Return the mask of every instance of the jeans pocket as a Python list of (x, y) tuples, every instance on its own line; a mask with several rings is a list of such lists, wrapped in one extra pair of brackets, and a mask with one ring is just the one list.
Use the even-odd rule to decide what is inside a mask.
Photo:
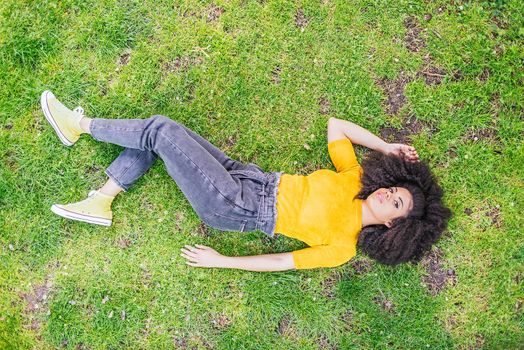
[(267, 183), (266, 174), (258, 173), (248, 170), (233, 170), (228, 172), (241, 183), (240, 189), (241, 194), (239, 194), (235, 200), (235, 204), (244, 212), (234, 211), (240, 214), (257, 215), (261, 201), (261, 197), (267, 195), (265, 188)]
[(244, 232), (246, 225), (249, 220), (241, 218), (236, 218), (217, 213), (215, 213), (210, 215), (203, 218), (202, 220), (208, 225), (214, 228), (224, 231)]

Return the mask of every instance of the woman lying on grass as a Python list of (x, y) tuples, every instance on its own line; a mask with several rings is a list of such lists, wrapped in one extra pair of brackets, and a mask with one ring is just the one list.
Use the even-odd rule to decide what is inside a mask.
[[(225, 256), (209, 247), (199, 245), (182, 247), (182, 255), (190, 266), (233, 268), (256, 271), (277, 271), (339, 266), (355, 256), (357, 242), (365, 253), (384, 264), (393, 265), (408, 261), (416, 261), (439, 237), (445, 228), (450, 212), (442, 203), (442, 192), (426, 164), (420, 162), (416, 150), (408, 145), (387, 143), (363, 128), (348, 121), (330, 118), (328, 124), (328, 151), (337, 171), (322, 169), (305, 176), (262, 171), (260, 167), (252, 163), (244, 164), (230, 158), (206, 140), (186, 127), (164, 116), (156, 116), (146, 119), (127, 119), (115, 120), (84, 117), (81, 107), (71, 111), (58, 101), (51, 92), (45, 91), (41, 97), (41, 105), (46, 118), (53, 127), (63, 144), (70, 146), (77, 141), (82, 133), (87, 133), (97, 140), (124, 146), (124, 150), (105, 172), (109, 178), (106, 184), (97, 191), (91, 191), (86, 199), (76, 203), (52, 206), (51, 210), (58, 215), (75, 220), (109, 226), (112, 221), (111, 203), (118, 193), (126, 190), (151, 167), (158, 156), (163, 160), (169, 174), (175, 181), (203, 222), (214, 228), (227, 231), (249, 231), (260, 230), (271, 236), (277, 233), (303, 241), (311, 247), (286, 253), (238, 257)], [(360, 166), (351, 143), (359, 144), (375, 150)]]

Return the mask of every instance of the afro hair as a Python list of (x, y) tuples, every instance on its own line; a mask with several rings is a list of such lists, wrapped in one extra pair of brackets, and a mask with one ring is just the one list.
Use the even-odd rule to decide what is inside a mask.
[(399, 156), (382, 154), (377, 152), (372, 152), (363, 162), (362, 188), (356, 198), (365, 199), (377, 189), (391, 187), (404, 187), (413, 195), (413, 208), (406, 217), (398, 218), (394, 220), (390, 229), (384, 225), (373, 225), (364, 227), (359, 235), (358, 244), (365, 254), (386, 265), (396, 265), (407, 261), (418, 262), (421, 257), (438, 239), (447, 226), (447, 222), (451, 216), (451, 212), (442, 202), (443, 192), (426, 163), (420, 162), (410, 162)]

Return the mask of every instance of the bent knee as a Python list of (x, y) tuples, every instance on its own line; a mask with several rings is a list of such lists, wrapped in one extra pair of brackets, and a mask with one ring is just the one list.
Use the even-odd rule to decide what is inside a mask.
[(152, 129), (162, 130), (167, 134), (173, 133), (176, 129), (177, 130), (182, 128), (181, 124), (173, 120), (168, 117), (161, 115), (155, 115), (150, 118), (151, 122), (150, 127), (154, 128)]
[(154, 123), (160, 125), (175, 123), (176, 123), (175, 121), (163, 115), (154, 115), (149, 118), (153, 124)]

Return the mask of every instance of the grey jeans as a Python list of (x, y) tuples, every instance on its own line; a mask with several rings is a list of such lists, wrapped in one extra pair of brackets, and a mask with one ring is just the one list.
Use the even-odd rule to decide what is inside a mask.
[(258, 166), (252, 163), (246, 164), (233, 160), (205, 139), (183, 125), (163, 116), (158, 115), (145, 119), (93, 119), (90, 128), (91, 135), (97, 140), (111, 143), (126, 147), (106, 170), (106, 174), (125, 191), (152, 166), (158, 156), (162, 159), (169, 174), (175, 181), (201, 220), (210, 226), (225, 231), (251, 231), (260, 230), (273, 237), (276, 220), (276, 194), (282, 172), (265, 172)]

